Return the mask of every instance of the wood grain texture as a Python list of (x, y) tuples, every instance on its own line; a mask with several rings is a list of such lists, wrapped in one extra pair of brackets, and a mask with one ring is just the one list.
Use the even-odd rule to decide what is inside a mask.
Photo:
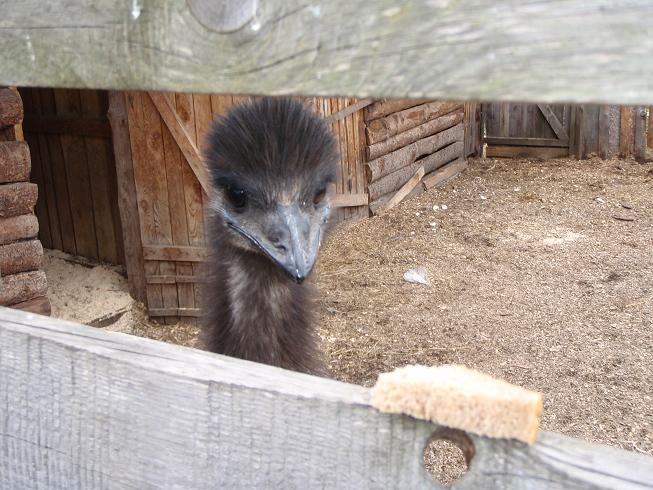
[(509, 146), (508, 146), (489, 146), (487, 149), (487, 157), (518, 158), (526, 158), (530, 157), (537, 158), (559, 158), (568, 156), (569, 152), (568, 148), (542, 147)]
[(17, 125), (21, 123), (23, 119), (23, 104), (20, 95), (16, 89), (8, 87), (2, 87), (0, 90), (0, 128)]
[(37, 200), (38, 189), (36, 184), (22, 182), (18, 183), (0, 185), (0, 218), (7, 218), (20, 215), (32, 213)]
[(369, 184), (368, 188), (370, 200), (375, 200), (387, 193), (399, 189), (417, 170), (420, 166), (424, 166), (426, 174), (462, 156), (464, 149), (463, 142), (459, 140), (437, 151), (375, 181)]
[(31, 162), (29, 148), (27, 143), (23, 141), (7, 141), (5, 142), (0, 142), (0, 183), (28, 181), (30, 176)]
[(438, 101), (434, 101), (410, 108), (367, 123), (366, 131), (367, 141), (369, 145), (377, 143), (395, 135), (413, 128), (430, 120), (449, 113), (461, 108), (461, 104), (457, 102), (446, 101), (442, 102)]
[(379, 208), (377, 209), (376, 214), (381, 215), (394, 207), (404, 200), (420, 183), (425, 174), (424, 167), (420, 166), (416, 172), (398, 191)]
[(444, 184), (468, 168), (468, 162), (462, 159), (458, 159), (435, 171), (427, 175), (423, 179), (423, 184), (426, 189), (430, 189)]
[(392, 113), (426, 103), (428, 99), (382, 99), (377, 101), (376, 101), (365, 109), (365, 120), (370, 121), (386, 116)]
[[(241, 488), (440, 489), (423, 467), (423, 449), (432, 433), (442, 428), (407, 416), (382, 414), (370, 406), (370, 389), (122, 334), (113, 333), (0, 307), (0, 404), (13, 409), (0, 411), (0, 447), (5, 448), (0, 463), (0, 488), (47, 488), (53, 490), (85, 488), (179, 488), (188, 489)], [(469, 435), (475, 451), (468, 474), (454, 485), (453, 489), (651, 489), (653, 478), (653, 458), (544, 432), (532, 447), (509, 440), (491, 439)]]
[[(449, 128), (436, 134), (416, 141), (404, 147), (387, 154), (377, 159), (367, 162), (367, 166), (369, 170), (370, 182), (374, 182), (412, 163), (419, 158), (425, 155), (430, 154), (447, 145), (455, 141), (462, 141), (464, 134), (464, 125), (460, 123), (455, 126)], [(458, 121), (462, 120), (462, 114), (459, 115)]]
[(360, 0), (315, 1), (309, 6), (299, 0), (261, 2), (254, 18), (238, 31), (223, 34), (201, 23), (184, 0), (142, 0), (135, 3), (100, 0), (53, 1), (44, 10), (38, 0), (27, 0), (4, 15), (0, 29), (2, 85), (59, 86), (227, 93), (342, 95), (366, 97), (420, 97), (483, 100), (587, 101), (625, 103), (650, 103), (653, 99), (653, 87), (645, 81), (653, 79), (653, 40), (648, 29), (653, 7), (649, 0), (611, 1), (564, 0), (487, 2), (483, 0), (398, 2), (383, 0), (371, 3)]
[(646, 154), (647, 142), (646, 131), (647, 119), (645, 107), (641, 106), (636, 106), (634, 109), (634, 156), (637, 162), (644, 163), (646, 160)]
[(439, 117), (382, 141), (368, 146), (366, 152), (367, 160), (373, 160), (393, 151), (444, 130), (459, 123), (463, 119), (464, 115), (463, 111), (459, 111)]
[(39, 231), (39, 223), (36, 216), (32, 214), (26, 214), (7, 218), (0, 218), (0, 244), (6, 244), (12, 242), (36, 237)]
[(144, 264), (142, 254), (142, 244), (140, 230), (140, 219), (138, 209), (129, 127), (127, 119), (127, 105), (126, 95), (122, 92), (110, 91), (109, 96), (109, 119), (112, 127), (113, 135), (112, 140), (115, 158), (117, 181), (117, 195), (124, 243), (125, 263), (128, 278), (130, 294), (135, 299), (142, 302), (146, 300)]
[(43, 296), (32, 299), (11, 305), (10, 304), (10, 308), (41, 315), (50, 316), (51, 314), (51, 304), (47, 296)]
[(3, 275), (7, 275), (40, 269), (43, 255), (43, 248), (39, 240), (29, 240), (27, 241), (21, 241), (3, 245), (0, 246), (0, 270)]
[(30, 117), (26, 118), (23, 124), (25, 132), (41, 133), (48, 134), (63, 134), (104, 138), (111, 138), (111, 128), (107, 119), (103, 117), (62, 117), (44, 116), (42, 117)]
[(2, 282), (0, 289), (0, 305), (11, 305), (33, 299), (39, 297), (45, 296), (47, 292), (47, 280), (44, 271), (31, 271), (8, 275), (3, 275)]

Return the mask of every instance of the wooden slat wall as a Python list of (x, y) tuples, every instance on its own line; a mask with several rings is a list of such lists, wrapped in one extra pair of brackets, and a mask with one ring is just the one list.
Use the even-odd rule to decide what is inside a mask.
[[(144, 257), (145, 295), (150, 313), (168, 323), (177, 321), (180, 316), (192, 318), (197, 317), (201, 308), (201, 284), (189, 279), (200, 275), (201, 265), (194, 261), (187, 261), (174, 252), (204, 245), (206, 229), (205, 214), (208, 204), (208, 199), (170, 131), (155, 106), (150, 95), (144, 92), (128, 92), (127, 105), (139, 220), (141, 224), (141, 241), (145, 251), (155, 246), (166, 246), (169, 253), (152, 258)], [(346, 204), (346, 196), (357, 197), (366, 195), (367, 185), (364, 169), (364, 126), (360, 110), (353, 114), (334, 122), (332, 126), (338, 138), (342, 159), (337, 185), (337, 199)], [(246, 98), (232, 95), (168, 94), (169, 98), (186, 133), (197, 148), (202, 148), (205, 134), (212, 120)], [(354, 103), (357, 99), (333, 98), (305, 98), (305, 103), (324, 116), (337, 113)], [(335, 217), (338, 221), (368, 217), (368, 205), (364, 205), (337, 208)]]
[(106, 91), (24, 88), (20, 91), (25, 103), (24, 135), (32, 153), (34, 165), (31, 180), (39, 186), (39, 196), (36, 209), (40, 228), (39, 236), (44, 246), (114, 264), (124, 264), (123, 240), (117, 203), (117, 183), (110, 128), (107, 117), (108, 100)]

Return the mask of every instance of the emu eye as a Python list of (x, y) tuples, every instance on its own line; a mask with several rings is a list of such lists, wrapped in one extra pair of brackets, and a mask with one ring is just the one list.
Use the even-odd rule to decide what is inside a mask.
[(324, 188), (317, 192), (315, 196), (314, 197), (313, 202), (316, 206), (317, 205), (323, 201), (325, 199), (326, 195), (326, 188)]
[(231, 186), (226, 186), (226, 193), (227, 197), (232, 205), (236, 208), (244, 208), (247, 203), (247, 195), (246, 190)]

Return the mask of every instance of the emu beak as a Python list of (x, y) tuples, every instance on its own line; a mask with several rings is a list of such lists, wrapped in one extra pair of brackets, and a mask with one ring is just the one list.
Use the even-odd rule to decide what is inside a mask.
[(317, 259), (320, 245), (320, 222), (304, 211), (296, 204), (290, 205), (278, 205), (275, 222), (271, 234), (274, 238), (262, 241), (261, 246), (263, 252), (297, 283), (301, 283), (311, 272)]

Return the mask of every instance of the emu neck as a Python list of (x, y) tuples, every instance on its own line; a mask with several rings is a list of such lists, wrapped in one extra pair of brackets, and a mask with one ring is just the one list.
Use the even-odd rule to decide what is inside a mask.
[(241, 250), (225, 243), (221, 248), (209, 293), (206, 299), (210, 302), (206, 336), (207, 346), (211, 351), (298, 371), (316, 374), (325, 374), (317, 345), (312, 316), (314, 297), (312, 285), (306, 283), (296, 284), (264, 256)]

